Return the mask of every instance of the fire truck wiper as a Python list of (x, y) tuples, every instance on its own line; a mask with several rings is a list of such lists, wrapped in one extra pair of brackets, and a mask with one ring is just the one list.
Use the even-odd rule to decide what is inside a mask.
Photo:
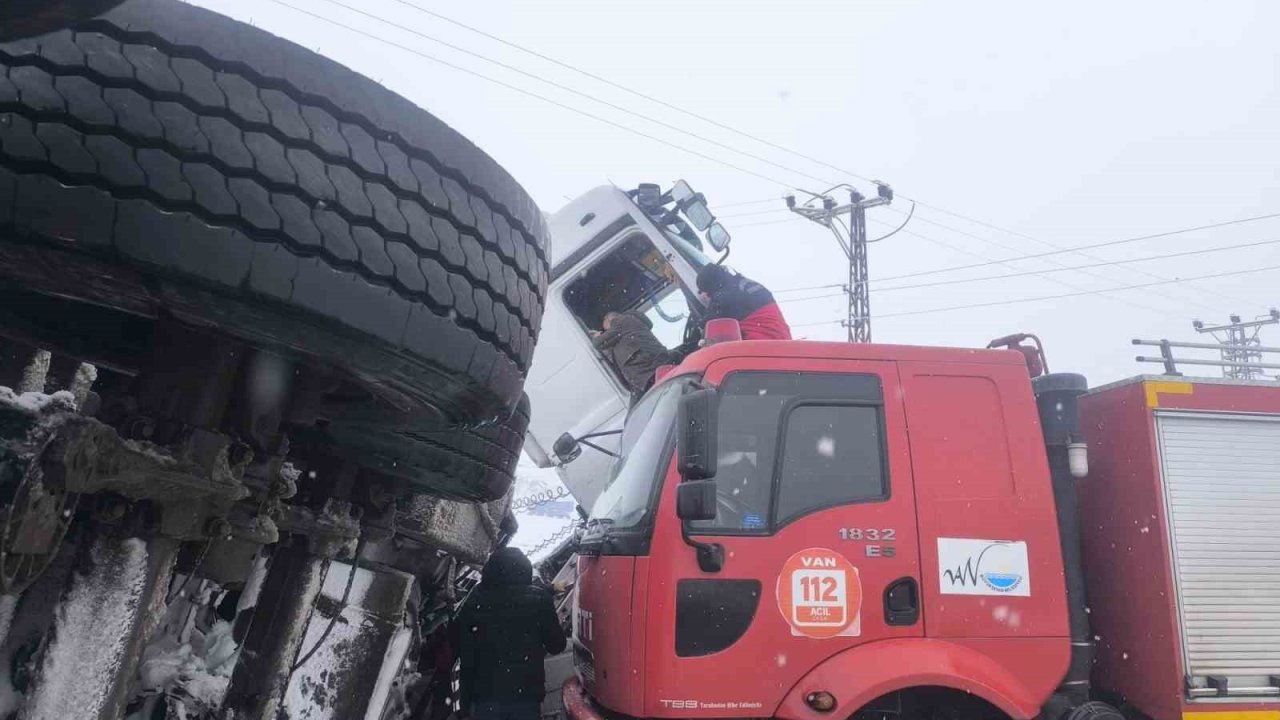
[(612, 539), (611, 530), (615, 523), (614, 519), (604, 518), (593, 518), (587, 521), (579, 541), (579, 552), (588, 555), (598, 554)]

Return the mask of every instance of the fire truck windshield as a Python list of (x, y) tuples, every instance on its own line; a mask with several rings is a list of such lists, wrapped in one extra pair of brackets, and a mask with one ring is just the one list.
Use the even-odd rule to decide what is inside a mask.
[(689, 380), (676, 380), (652, 392), (633, 408), (626, 422), (620, 442), (619, 458), (615, 460), (607, 487), (594, 503), (589, 522), (617, 531), (636, 527), (645, 519), (650, 507), (654, 489), (667, 467), (669, 443), (679, 398)]

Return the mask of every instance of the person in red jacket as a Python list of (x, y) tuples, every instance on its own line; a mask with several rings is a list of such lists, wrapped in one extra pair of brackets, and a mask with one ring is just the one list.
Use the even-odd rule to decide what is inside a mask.
[(699, 270), (696, 282), (700, 294), (708, 304), (706, 319), (730, 318), (738, 321), (744, 340), (792, 340), (790, 328), (771, 293), (762, 285), (730, 271), (719, 265), (707, 265)]

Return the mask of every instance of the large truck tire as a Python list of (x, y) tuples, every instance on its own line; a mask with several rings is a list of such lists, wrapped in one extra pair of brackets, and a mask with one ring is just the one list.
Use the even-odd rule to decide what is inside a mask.
[(477, 428), (423, 429), (402, 425), (346, 422), (341, 420), (326, 425), (324, 434), (360, 465), (383, 475), (404, 480), (415, 486), (429, 486), (432, 494), (455, 500), (487, 502), (502, 497), (511, 486), (530, 418), (530, 404), (526, 395), (504, 421)]
[(85, 18), (98, 15), (120, 4), (121, 0), (5, 0), (0, 6), (0, 41), (4, 41), (43, 34), (66, 28)]
[(93, 255), (152, 277), (177, 315), (218, 326), (230, 334), (348, 371), (398, 414), (414, 413), (441, 428), (504, 426), (515, 413), (539, 328), (547, 280), (545, 221), (531, 198), (496, 162), (438, 119), (381, 86), (315, 53), (231, 19), (173, 0), (129, 0), (112, 11), (57, 33), (0, 44), (0, 241)]

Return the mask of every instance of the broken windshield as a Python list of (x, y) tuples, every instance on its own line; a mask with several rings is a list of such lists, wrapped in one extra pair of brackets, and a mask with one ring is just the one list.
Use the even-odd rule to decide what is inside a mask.
[(689, 381), (677, 380), (653, 391), (634, 408), (628, 418), (620, 441), (619, 458), (615, 460), (607, 487), (594, 503), (589, 522), (603, 522), (615, 530), (635, 527), (645, 519), (650, 506), (654, 488), (665, 471), (669, 458), (669, 439), (674, 423), (679, 398)]

